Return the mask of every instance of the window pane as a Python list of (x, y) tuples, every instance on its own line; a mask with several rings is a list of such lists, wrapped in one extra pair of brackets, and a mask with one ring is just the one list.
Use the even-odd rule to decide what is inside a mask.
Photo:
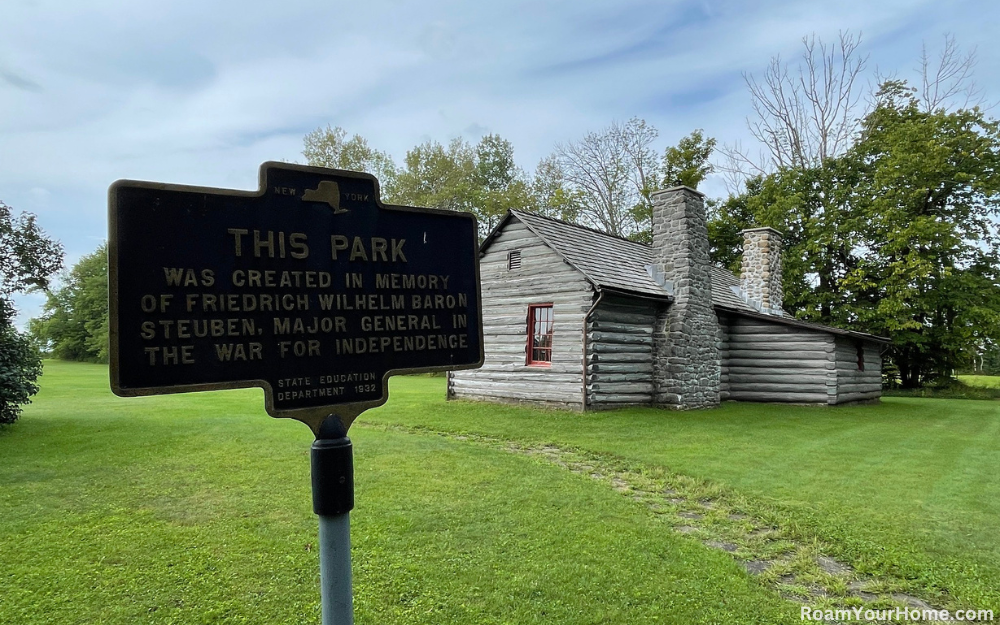
[(529, 308), (528, 364), (537, 363), (551, 363), (553, 324), (553, 311), (552, 306), (534, 306)]

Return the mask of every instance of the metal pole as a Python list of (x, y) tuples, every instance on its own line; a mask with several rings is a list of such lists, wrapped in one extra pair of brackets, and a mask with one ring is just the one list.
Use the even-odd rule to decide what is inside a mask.
[(324, 421), (317, 439), (311, 449), (312, 486), (314, 511), (319, 517), (319, 547), (321, 582), (322, 625), (353, 625), (353, 611), (350, 550), (350, 530), (349, 511), (354, 507), (353, 478), (353, 455), (351, 442), (338, 416), (332, 415)]
[(353, 625), (352, 587), (350, 549), (350, 528), (349, 513), (319, 517), (319, 546), (321, 579), (322, 625)]

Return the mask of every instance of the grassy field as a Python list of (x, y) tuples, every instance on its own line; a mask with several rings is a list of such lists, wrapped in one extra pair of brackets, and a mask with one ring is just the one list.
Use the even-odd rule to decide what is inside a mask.
[[(942, 606), (1000, 608), (1000, 402), (889, 398), (880, 405), (828, 408), (728, 404), (718, 410), (678, 413), (643, 409), (587, 414), (443, 401), (443, 378), (394, 378), (389, 404), (364, 414), (351, 430), (356, 455), (357, 507), (353, 516), (356, 619), (362, 623), (798, 623), (799, 607), (775, 579), (795, 561), (756, 577), (746, 573), (738, 558), (764, 548), (734, 536), (733, 524), (761, 523), (799, 554), (826, 554), (851, 567), (851, 578), (874, 580), (884, 593), (907, 592)], [(124, 400), (109, 394), (106, 367), (48, 362), (40, 394), (17, 425), (0, 432), (0, 623), (318, 623), (316, 522), (310, 508), (308, 450), (312, 437), (304, 425), (263, 416), (261, 391), (236, 391)], [(681, 508), (700, 498), (708, 506), (688, 528), (649, 499), (673, 492)], [(706, 546), (707, 537), (731, 539), (737, 556)], [(807, 568), (794, 569), (802, 580), (813, 580)]]
[(967, 605), (991, 607), (1000, 613), (1000, 471), (1000, 401), (886, 398), (878, 405), (815, 407), (728, 403), (716, 410), (673, 413), (650, 409), (632, 409), (586, 415), (459, 402), (443, 403), (434, 412), (419, 409), (439, 397), (439, 388), (421, 379), (400, 379), (397, 386), (407, 388), (395, 404), (363, 415), (364, 422), (406, 425), (583, 448), (712, 482), (740, 496), (746, 511), (793, 531), (800, 540), (822, 540), (837, 556), (861, 572), (909, 581), (916, 588), (946, 591)]
[(972, 387), (998, 389), (1000, 389), (1000, 376), (982, 375), (958, 375), (958, 379), (965, 384)]
[[(109, 394), (106, 367), (48, 362), (41, 392), (17, 425), (0, 431), (0, 623), (317, 623), (319, 613), (316, 520), (311, 511), (308, 457), (311, 435), (305, 425), (264, 416), (261, 391), (237, 391), (123, 400)], [(523, 457), (426, 434), (409, 434), (356, 425), (351, 431), (356, 457), (357, 506), (352, 517), (356, 612), (358, 623), (791, 623), (795, 608), (749, 578), (731, 558), (669, 531), (645, 508), (584, 477)], [(441, 378), (406, 379), (395, 397), (441, 395)], [(443, 402), (433, 401), (422, 410), (435, 412)]]

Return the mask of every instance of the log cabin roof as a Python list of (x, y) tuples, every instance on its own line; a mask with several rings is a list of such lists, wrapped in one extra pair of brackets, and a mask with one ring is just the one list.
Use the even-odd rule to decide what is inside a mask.
[[(668, 290), (656, 283), (645, 267), (651, 262), (651, 253), (648, 245), (609, 235), (599, 231), (531, 213), (511, 210), (511, 215), (515, 217), (559, 255), (570, 265), (582, 273), (595, 287), (666, 300), (673, 300)], [(483, 245), (484, 252), (489, 243), (490, 238)]]
[[(652, 249), (650, 245), (607, 234), (591, 228), (520, 210), (511, 210), (482, 243), (480, 253), (484, 254), (509, 221), (515, 218), (586, 278), (596, 289), (673, 302), (671, 291), (657, 283), (647, 268), (652, 262)], [(727, 270), (712, 265), (712, 293), (713, 305), (717, 310), (767, 320), (773, 322), (867, 340), (890, 342), (882, 337), (764, 313), (738, 295), (733, 287), (739, 288), (739, 278)]]

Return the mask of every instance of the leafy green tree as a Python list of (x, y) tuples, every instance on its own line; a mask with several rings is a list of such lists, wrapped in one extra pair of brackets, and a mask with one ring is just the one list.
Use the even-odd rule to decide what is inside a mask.
[(42, 315), (31, 321), (30, 328), (33, 335), (44, 344), (49, 345), (53, 355), (60, 359), (96, 362), (108, 362), (108, 265), (107, 244), (102, 244), (96, 251), (81, 258), (65, 277), (61, 287), (49, 293)]
[(531, 184), (531, 191), (533, 198), (534, 209), (541, 214), (572, 223), (577, 222), (583, 209), (583, 194), (577, 189), (571, 187), (567, 182), (566, 177), (558, 158), (553, 155), (542, 159), (537, 166)]
[(19, 418), (22, 405), (30, 402), (30, 397), (38, 391), (36, 381), (41, 372), (41, 363), (37, 349), (29, 337), (17, 331), (13, 324), (16, 311), (10, 299), (14, 293), (47, 288), (49, 277), (61, 267), (63, 256), (62, 246), (47, 236), (38, 225), (34, 215), (22, 213), (15, 218), (10, 207), (0, 201), (0, 423), (12, 423)]
[(667, 188), (680, 185), (684, 185), (695, 189), (714, 168), (708, 160), (714, 151), (716, 143), (716, 139), (704, 137), (703, 130), (697, 129), (679, 141), (677, 145), (666, 148), (659, 169), (651, 171), (650, 179), (645, 181), (641, 195), (643, 200), (636, 204), (632, 211), (638, 230), (629, 237), (635, 240), (648, 243), (652, 241), (652, 209), (649, 199), (650, 193), (657, 188)]
[(996, 226), (1000, 210), (1000, 125), (977, 108), (948, 112), (941, 108), (928, 111), (904, 82), (888, 81), (879, 91), (874, 110), (863, 120), (863, 134), (851, 154), (862, 172), (857, 190), (858, 208), (865, 216), (859, 265), (844, 281), (850, 286), (868, 291), (870, 306), (856, 308), (860, 322), (872, 331), (893, 337), (892, 354), (904, 387), (914, 387), (929, 379), (951, 375), (971, 344), (1000, 341), (1000, 243)]
[(7, 424), (15, 422), (21, 414), (21, 406), (30, 402), (30, 398), (38, 392), (37, 379), (42, 373), (41, 359), (37, 348), (29, 335), (17, 331), (12, 322), (16, 312), (12, 304), (7, 299), (0, 299), (0, 424)]
[(982, 354), (979, 372), (986, 373), (992, 375), (1000, 375), (1000, 343), (996, 343), (991, 346)]
[(510, 208), (534, 210), (536, 199), (523, 171), (515, 165), (512, 144), (498, 135), (488, 134), (474, 146), (461, 139), (454, 139), (447, 146), (431, 141), (423, 143), (407, 152), (404, 169), (398, 174), (399, 203), (470, 212), (478, 217), (481, 236), (487, 234)]
[(398, 171), (395, 163), (388, 153), (372, 148), (364, 137), (356, 134), (348, 139), (346, 131), (340, 127), (318, 128), (305, 136), (303, 153), (309, 165), (323, 167), (366, 172), (375, 175), (379, 180), (382, 199), (387, 202), (395, 202)]
[(702, 129), (696, 129), (689, 135), (680, 139), (677, 145), (666, 148), (662, 161), (662, 187), (666, 188), (671, 186), (684, 185), (694, 189), (710, 174), (714, 171), (714, 167), (709, 160), (713, 153), (717, 143), (714, 138), (705, 137)]
[(534, 209), (535, 200), (524, 173), (515, 163), (513, 144), (498, 135), (490, 134), (483, 137), (475, 147), (475, 163), (474, 184), (476, 191), (476, 212), (480, 222), (481, 231), (485, 234), (492, 230), (510, 209)]
[(715, 259), (736, 269), (740, 228), (769, 225), (784, 233), (784, 307), (798, 317), (890, 337), (893, 341), (889, 354), (905, 387), (916, 387), (937, 377), (947, 376), (966, 361), (970, 349), (980, 344), (995, 344), (1000, 337), (1000, 267), (996, 219), (1000, 211), (1000, 132), (995, 121), (987, 119), (979, 109), (951, 111), (923, 108), (910, 87), (900, 81), (885, 82), (870, 113), (861, 122), (862, 133), (844, 155), (826, 158), (809, 168), (786, 167), (748, 181), (746, 191), (722, 204), (709, 226)]
[[(738, 275), (740, 271), (742, 255), (743, 238), (741, 231), (756, 224), (756, 218), (749, 200), (761, 194), (764, 178), (757, 176), (746, 180), (744, 192), (724, 199), (706, 202), (708, 236), (710, 245), (710, 256), (712, 261)], [(757, 208), (755, 202), (752, 207)]]
[(38, 288), (47, 289), (49, 277), (61, 268), (63, 259), (63, 249), (60, 243), (48, 238), (38, 225), (35, 215), (28, 213), (22, 213), (15, 218), (10, 207), (0, 201), (0, 297), (7, 299), (14, 293), (25, 292)]
[(446, 147), (435, 141), (428, 141), (409, 150), (404, 159), (405, 165), (399, 176), (398, 183), (399, 202), (404, 204), (476, 213), (476, 153), (473, 147), (461, 139), (454, 139)]

